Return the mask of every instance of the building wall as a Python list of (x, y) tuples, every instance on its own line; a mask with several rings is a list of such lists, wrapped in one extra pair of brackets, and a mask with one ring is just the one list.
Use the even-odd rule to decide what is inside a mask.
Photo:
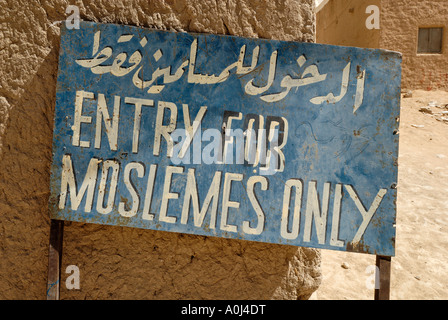
[[(402, 69), (402, 89), (423, 89), (427, 90), (448, 89), (448, 1), (444, 0), (330, 0), (316, 13), (316, 42), (320, 43), (371, 48), (378, 48), (401, 52), (403, 56)], [(418, 27), (444, 27), (442, 54), (417, 54), (418, 34)], [(366, 29), (365, 22), (369, 15), (364, 12), (368, 5), (377, 5), (380, 9), (380, 29)]]
[(316, 41), (317, 43), (370, 48), (379, 48), (380, 31), (376, 29), (369, 29), (365, 27), (365, 22), (369, 14), (366, 14), (366, 8), (370, 5), (377, 5), (380, 9), (380, 0), (331, 0), (327, 1), (323, 1), (321, 5), (317, 8), (316, 17)]
[[(227, 34), (252, 37), (313, 42), (315, 35), (315, 21), (313, 11), (313, 0), (289, 0), (277, 2), (266, 0), (235, 0), (223, 1), (201, 0), (168, 0), (164, 1), (128, 0), (71, 1), (59, 0), (0, 0), (0, 259), (0, 299), (45, 299), (48, 257), (49, 224), (48, 207), (52, 133), (61, 20), (66, 18), (66, 6), (73, 3), (79, 7), (82, 19), (99, 22), (116, 23), (170, 30)], [(311, 249), (129, 228), (66, 222), (64, 235), (61, 286), (61, 299), (307, 299), (320, 285), (320, 251)], [(68, 276), (65, 272), (68, 265), (78, 266), (80, 273), (80, 290), (68, 290), (64, 284)]]
[[(439, 89), (448, 90), (448, 1), (444, 0), (382, 0), (381, 21), (381, 32), (380, 47), (383, 48), (401, 52), (403, 54), (402, 75), (402, 89), (417, 89), (434, 90)], [(418, 27), (444, 27), (443, 33), (442, 54), (417, 54), (418, 32)]]

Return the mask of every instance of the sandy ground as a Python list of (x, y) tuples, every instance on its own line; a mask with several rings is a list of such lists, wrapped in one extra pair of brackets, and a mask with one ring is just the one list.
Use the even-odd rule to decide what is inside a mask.
[[(402, 98), (400, 122), (400, 131), (397, 216), (396, 256), (392, 258), (391, 283), (391, 300), (433, 300), (448, 299), (448, 116), (448, 92), (438, 91), (412, 91), (412, 97)], [(323, 282), (313, 298), (320, 300), (372, 300), (374, 296), (372, 285), (373, 275), (369, 266), (375, 264), (375, 256), (371, 255), (322, 250), (322, 264)]]

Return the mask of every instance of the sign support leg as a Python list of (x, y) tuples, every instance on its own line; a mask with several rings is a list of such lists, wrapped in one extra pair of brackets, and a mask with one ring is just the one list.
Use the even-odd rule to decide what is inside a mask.
[(55, 220), (51, 220), (50, 230), (49, 253), (48, 268), (47, 289), (46, 294), (47, 300), (59, 300), (60, 278), (60, 272), (62, 257), (63, 231), (64, 221), (60, 220)]
[(376, 280), (380, 282), (376, 284), (375, 289), (375, 293), (374, 300), (390, 300), (390, 289), (391, 267), (391, 257), (387, 256), (383, 256), (377, 255), (376, 258), (376, 265), (378, 269), (379, 275)]

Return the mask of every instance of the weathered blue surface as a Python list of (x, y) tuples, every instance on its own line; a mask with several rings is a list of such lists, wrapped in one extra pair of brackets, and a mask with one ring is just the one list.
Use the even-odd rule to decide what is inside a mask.
[[(56, 103), (50, 204), (51, 218), (275, 243), (394, 256), (395, 231), (398, 135), (394, 134), (398, 127), (401, 69), (401, 54), (387, 51), (212, 35), (166, 32), (126, 26), (82, 22), (79, 30), (62, 29)], [(280, 150), (284, 157), (284, 169), (264, 175), (259, 165), (203, 163), (175, 163), (167, 155), (167, 142), (161, 137), (160, 155), (154, 155), (155, 135), (158, 108), (173, 102), (177, 108), (176, 128), (185, 128), (184, 104), (188, 106), (191, 124), (203, 105), (207, 107), (200, 129), (202, 136), (210, 129), (222, 131), (223, 117), (241, 114), (241, 120), (232, 119), (232, 129), (245, 129), (244, 123), (253, 118), (266, 124), (269, 119), (283, 123), (280, 129), (285, 144)], [(202, 222), (194, 217), (194, 201), (190, 201), (190, 212), (182, 217), (185, 193), (197, 188), (199, 207), (203, 205), (217, 171), (222, 173), (216, 190), (218, 203), (215, 218), (212, 200)], [(101, 145), (96, 149), (97, 113), (102, 94), (105, 99), (109, 116), (113, 119), (114, 101), (119, 101), (118, 131), (116, 149), (110, 145), (105, 120), (101, 117)], [(142, 105), (138, 145), (133, 131), (138, 125), (135, 101), (129, 98), (150, 99), (154, 106)], [(83, 183), (86, 191), (75, 211), (72, 204), (74, 197), (69, 191), (71, 180), (76, 181), (78, 194)], [(113, 169), (103, 178), (102, 169), (107, 160), (115, 160), (117, 188), (113, 188)], [(84, 92), (81, 117), (76, 125), (75, 106), (77, 92)], [(191, 158), (200, 156), (210, 142), (203, 137), (202, 146), (190, 148)], [(163, 200), (167, 166), (175, 167), (171, 182)], [(242, 66), (250, 69), (238, 69), (237, 61), (244, 45), (246, 49)], [(192, 168), (196, 182), (187, 186), (187, 171)], [(90, 162), (97, 172), (91, 172), (92, 180), (84, 180)], [(169, 125), (170, 109), (160, 119), (165, 127)], [(143, 213), (149, 206), (148, 186), (154, 187), (149, 212)], [(150, 175), (151, 165), (158, 165), (153, 185)], [(251, 71), (251, 63), (258, 46), (259, 54)], [(169, 67), (171, 76), (163, 77), (163, 68)], [(167, 206), (166, 215), (160, 214), (163, 201)], [(98, 196), (104, 192), (103, 203), (98, 204)], [(289, 206), (284, 195), (286, 191), (291, 197)], [(155, 82), (143, 84), (139, 80), (150, 81), (154, 77)], [(231, 186), (226, 194), (225, 179)], [(364, 221), (365, 232), (358, 232)], [(106, 208), (100, 214), (98, 207)], [(80, 131), (79, 139), (73, 136)], [(101, 189), (102, 178), (106, 183)], [(127, 176), (131, 182), (126, 185)]]

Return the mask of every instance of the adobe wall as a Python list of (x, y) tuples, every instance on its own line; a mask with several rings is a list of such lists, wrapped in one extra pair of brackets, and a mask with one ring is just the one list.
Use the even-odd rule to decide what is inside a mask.
[[(68, 4), (77, 4), (83, 20), (125, 24), (171, 30), (226, 34), (284, 40), (314, 42), (315, 24), (312, 0), (294, 0), (275, 2), (267, 0), (240, 0), (218, 1), (204, 0), (148, 1), (144, 0), (122, 1), (60, 1), (0, 0), (0, 197), (0, 299), (46, 299), (49, 227), (48, 207), (52, 133), (60, 30), (60, 21), (66, 18), (65, 10)], [(306, 299), (318, 288), (321, 278), (319, 250), (138, 229), (77, 223), (65, 223), (61, 284), (61, 299)], [(65, 286), (67, 265), (79, 266), (80, 273), (80, 290), (68, 290)]]
[[(402, 73), (402, 89), (415, 89), (434, 90), (439, 89), (448, 90), (448, 31), (447, 27), (448, 7), (448, 2), (444, 0), (421, 1), (417, 0), (382, 0), (381, 21), (381, 32), (380, 47), (383, 48), (401, 52), (403, 54)], [(418, 32), (418, 27), (445, 27), (442, 46), (442, 54), (417, 54)]]
[[(402, 72), (402, 89), (448, 90), (448, 29), (446, 29), (448, 13), (448, 2), (444, 0), (430, 0), (426, 1), (412, 0), (329, 0), (323, 8), (316, 13), (316, 42), (319, 43), (370, 48), (378, 48), (396, 51), (403, 53)], [(418, 34), (419, 27), (445, 27), (444, 32), (442, 54), (417, 54)], [(365, 22), (369, 14), (364, 13), (368, 5), (377, 5), (380, 9), (380, 29), (366, 29)]]
[(366, 8), (370, 5), (375, 5), (380, 8), (380, 0), (329, 0), (321, 9), (316, 12), (316, 41), (317, 43), (368, 48), (378, 48), (379, 44), (380, 33), (378, 29), (368, 29), (364, 23), (369, 16), (368, 12), (366, 15)]

